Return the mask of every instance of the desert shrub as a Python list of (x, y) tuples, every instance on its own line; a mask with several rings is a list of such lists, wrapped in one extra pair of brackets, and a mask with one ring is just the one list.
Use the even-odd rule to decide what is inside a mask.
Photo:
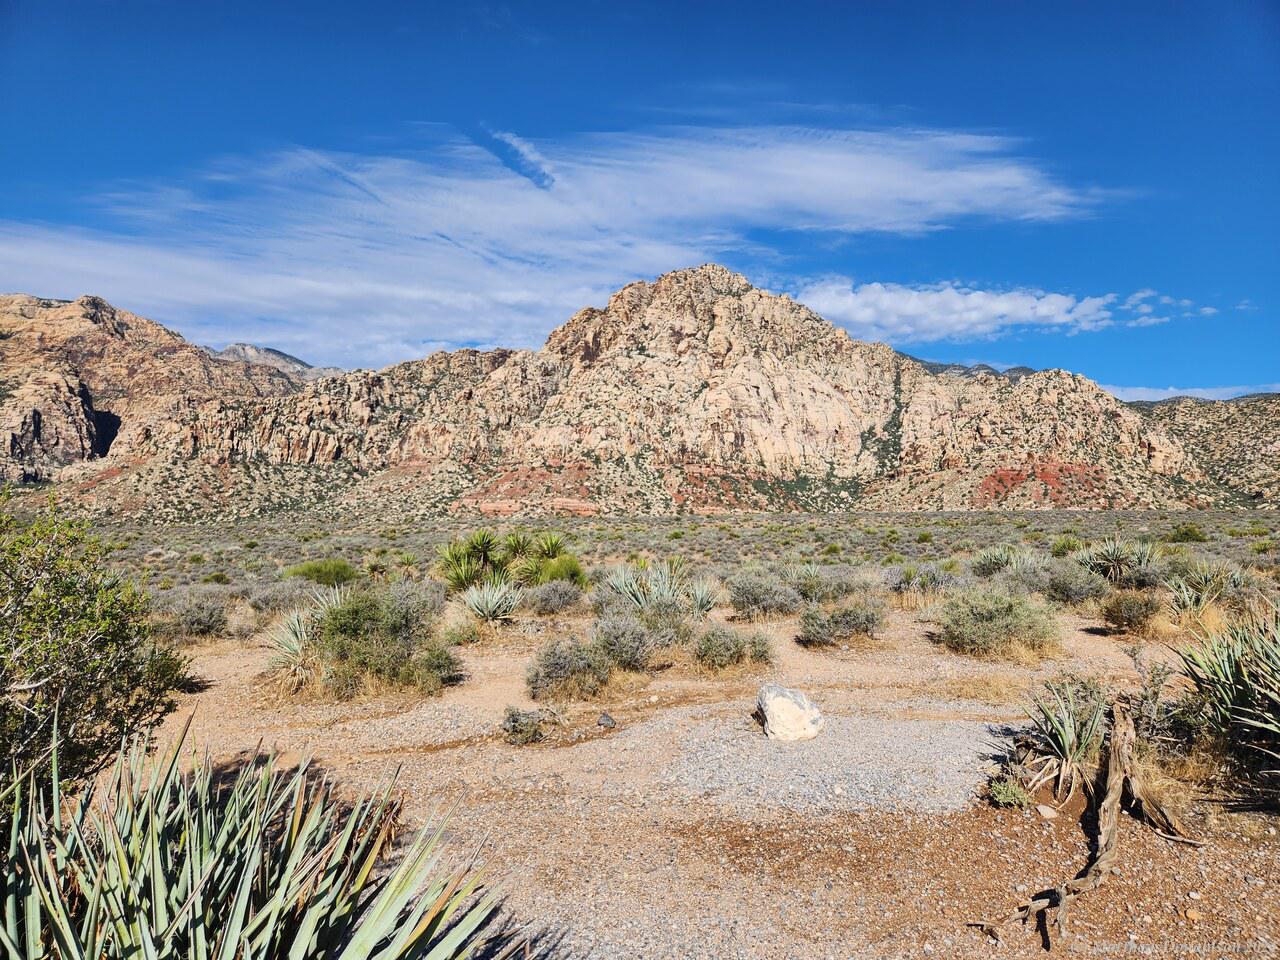
[(1076, 562), (1105, 578), (1114, 585), (1141, 589), (1157, 585), (1162, 580), (1162, 572), (1157, 563), (1160, 555), (1158, 547), (1154, 544), (1140, 541), (1128, 541), (1117, 538), (1109, 538), (1094, 546), (1072, 555)]
[(1171, 565), (1163, 582), (1170, 592), (1170, 604), (1176, 616), (1185, 613), (1200, 614), (1211, 604), (1215, 603), (1232, 612), (1244, 612), (1260, 594), (1259, 586), (1245, 571), (1231, 563), (1220, 561), (1191, 560), (1176, 562)]
[(1032, 804), (1033, 798), (1016, 779), (1010, 776), (1001, 776), (991, 781), (988, 786), (988, 795), (993, 805), (1000, 807), (1007, 807), (1026, 808)]
[(466, 646), (478, 642), (481, 638), (479, 627), (475, 620), (466, 620), (446, 624), (438, 629), (437, 636), (440, 645), (447, 647), (458, 646)]
[(323, 586), (336, 586), (356, 580), (360, 575), (358, 570), (349, 562), (340, 558), (327, 558), (302, 562), (284, 570), (284, 576), (304, 579)]
[(565, 580), (554, 580), (529, 588), (524, 592), (524, 603), (535, 614), (543, 616), (562, 612), (575, 606), (582, 600), (582, 590), (572, 582)]
[(1066, 558), (1084, 549), (1086, 545), (1082, 539), (1072, 534), (1064, 534), (1055, 538), (1050, 547), (1050, 555), (1055, 558)]
[(871, 638), (883, 623), (883, 608), (877, 601), (866, 599), (846, 604), (828, 612), (817, 606), (811, 606), (802, 614), (797, 642), (807, 647), (824, 647), (842, 645), (859, 636)]
[[(0, 927), (7, 957), (161, 958), (234, 957), (365, 960), (393, 956), (458, 960), (502, 945), (486, 925), (499, 906), (497, 896), (478, 889), (478, 875), (470, 860), (450, 868), (442, 858), (440, 825), (426, 827), (406, 844), (397, 834), (400, 804), (390, 785), (350, 803), (305, 761), (282, 770), (274, 756), (259, 757), (228, 778), (206, 754), (190, 771), (182, 755), (198, 753), (180, 742), (151, 765), (141, 743), (131, 751), (121, 751), (112, 775), (75, 798), (57, 776), (33, 771), (14, 784), (5, 805), (14, 812), (0, 856), (0, 900), (7, 908)], [(66, 753), (58, 743), (59, 773)]]
[(174, 632), (189, 637), (202, 637), (222, 633), (226, 630), (228, 621), (225, 595), (219, 591), (187, 589), (167, 599), (164, 605), (169, 622)]
[(803, 605), (803, 598), (796, 589), (782, 582), (778, 578), (761, 573), (744, 571), (729, 578), (725, 583), (731, 604), (738, 615), (747, 619), (758, 619), (773, 615), (794, 613)]
[(634, 616), (611, 614), (599, 619), (593, 628), (592, 643), (608, 661), (625, 670), (642, 671), (647, 668), (655, 648), (655, 642), (647, 628)]
[(530, 695), (534, 700), (589, 698), (597, 695), (608, 682), (612, 665), (603, 651), (596, 644), (588, 644), (576, 639), (557, 639), (541, 647), (527, 673), (526, 682)]
[(251, 585), (248, 591), (247, 599), (252, 609), (260, 613), (274, 613), (294, 608), (306, 598), (308, 588), (297, 579), (291, 579)]
[(60, 730), (59, 764), (61, 776), (72, 780), (92, 774), (125, 738), (150, 733), (173, 708), (172, 692), (188, 683), (185, 659), (153, 639), (147, 596), (129, 581), (107, 570), (104, 549), (85, 523), (63, 518), (52, 504), (24, 525), (0, 505), (0, 708), (0, 795), (11, 773), (43, 760), (54, 737), (55, 716)]
[(758, 632), (746, 635), (723, 626), (714, 625), (703, 630), (696, 640), (693, 651), (695, 659), (701, 664), (715, 670), (720, 670), (747, 662), (768, 663), (773, 658), (767, 635)]
[(231, 582), (230, 578), (225, 572), (219, 571), (214, 571), (202, 577), (201, 582), (206, 584), (227, 585)]
[(885, 587), (892, 593), (902, 595), (913, 594), (925, 596), (941, 593), (959, 586), (960, 578), (953, 573), (942, 569), (931, 563), (909, 564), (899, 567), (892, 567), (885, 571), (884, 578)]
[(1176, 525), (1162, 538), (1168, 543), (1202, 543), (1207, 542), (1209, 538), (1195, 522), (1184, 522)]
[(356, 695), (371, 682), (412, 688), (429, 694), (463, 679), (460, 661), (447, 647), (432, 640), (431, 598), (382, 587), (351, 591), (335, 588), (316, 597), (312, 605), (286, 620), (271, 637), (277, 648), (276, 675), (281, 684), (296, 690), (305, 684), (297, 681), (298, 663), (312, 664), (306, 675), (317, 680), (327, 692), (342, 699)]
[(992, 590), (973, 589), (951, 596), (943, 606), (940, 619), (940, 640), (949, 649), (974, 656), (1002, 658), (1021, 655), (1027, 651), (1042, 652), (1051, 646), (1057, 634), (1055, 622), (1050, 612), (1027, 596)]
[(520, 604), (523, 593), (519, 587), (504, 581), (486, 581), (469, 586), (461, 595), (462, 603), (471, 614), (483, 622), (490, 623), (508, 620)]
[(545, 717), (540, 710), (524, 711), (514, 706), (507, 706), (501, 728), (506, 742), (515, 745), (526, 745), (540, 742), (545, 739)]
[(1148, 630), (1154, 619), (1162, 610), (1164, 605), (1158, 596), (1150, 592), (1131, 590), (1120, 590), (1113, 592), (1102, 604), (1102, 616), (1110, 628), (1118, 632), (1139, 634)]
[(1081, 565), (1066, 559), (1055, 559), (1046, 567), (1042, 593), (1053, 602), (1064, 605), (1073, 605), (1102, 598), (1109, 590), (1108, 582), (1102, 577)]

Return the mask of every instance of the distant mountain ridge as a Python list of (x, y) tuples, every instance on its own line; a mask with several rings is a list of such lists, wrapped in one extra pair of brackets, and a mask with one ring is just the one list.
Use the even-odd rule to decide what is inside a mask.
[(1274, 458), (1242, 456), (1241, 449), (1268, 451), (1280, 440), (1280, 398), (1263, 398), (1247, 417), (1231, 405), (1142, 408), (1120, 402), (1088, 379), (1059, 370), (1007, 371), (922, 363), (881, 344), (859, 342), (789, 297), (770, 295), (723, 267), (709, 264), (623, 287), (601, 308), (584, 308), (550, 334), (541, 350), (447, 351), (377, 371), (357, 370), (310, 380), (312, 368), (283, 353), (246, 345), (212, 355), (157, 325), (88, 297), (70, 303), (1, 296), (0, 425), (10, 440), (0, 457), (0, 477), (55, 480), (97, 505), (164, 516), (193, 508), (245, 512), (302, 508), (307, 502), (364, 509), (394, 503), (426, 515), (448, 510), (508, 514), (765, 510), (1176, 507), (1277, 505)]
[(244, 362), (273, 367), (301, 381), (307, 381), (342, 375), (346, 370), (338, 367), (316, 367), (292, 355), (273, 348), (244, 343), (233, 343), (220, 350), (207, 347), (203, 348), (212, 356), (219, 359)]

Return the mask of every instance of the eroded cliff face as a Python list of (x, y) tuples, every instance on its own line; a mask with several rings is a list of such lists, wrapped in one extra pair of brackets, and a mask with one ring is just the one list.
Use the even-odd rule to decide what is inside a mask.
[(145, 447), (157, 425), (166, 425), (174, 410), (195, 399), (276, 395), (296, 390), (296, 382), (284, 373), (258, 365), (218, 360), (159, 324), (113, 307), (94, 296), (71, 301), (46, 300), (22, 295), (0, 295), (0, 435), (7, 441), (0, 462), (0, 479), (52, 479), (60, 467), (104, 457), (116, 448), (133, 453)]
[[(708, 265), (629, 285), (613, 295), (605, 309), (585, 308), (552, 333), (541, 351), (446, 352), (376, 372), (358, 371), (305, 384), (267, 366), (215, 360), (163, 328), (88, 300), (56, 306), (26, 298), (21, 308), (39, 316), (56, 313), (64, 332), (56, 355), (84, 383), (91, 408), (103, 395), (124, 414), (107, 459), (150, 464), (203, 465), (234, 482), (240, 471), (263, 483), (262, 468), (335, 470), (370, 496), (413, 497), (438, 509), (474, 509), (489, 513), (843, 508), (858, 505), (894, 508), (1173, 506), (1213, 499), (1220, 491), (1181, 444), (1152, 419), (1120, 403), (1085, 378), (1054, 370), (1022, 376), (936, 374), (884, 345), (857, 342), (800, 304), (762, 291), (723, 267)], [(92, 431), (75, 433), (73, 404), (57, 447), (65, 463), (96, 449)], [(0, 300), (0, 330), (14, 311)], [(138, 380), (143, 390), (118, 390)]]

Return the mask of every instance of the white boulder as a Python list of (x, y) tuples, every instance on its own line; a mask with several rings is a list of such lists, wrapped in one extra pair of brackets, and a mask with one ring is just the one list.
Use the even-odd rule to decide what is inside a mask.
[(757, 700), (757, 711), (763, 723), (765, 735), (770, 739), (782, 741), (796, 741), (812, 739), (823, 729), (824, 721), (820, 711), (803, 692), (768, 682), (760, 688)]

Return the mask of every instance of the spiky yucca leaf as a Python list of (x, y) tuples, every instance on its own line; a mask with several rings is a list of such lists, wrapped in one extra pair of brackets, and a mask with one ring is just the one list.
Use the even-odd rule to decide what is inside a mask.
[(441, 852), (442, 825), (421, 831), (394, 864), (389, 863), (398, 806), (390, 785), (349, 805), (338, 801), (328, 783), (313, 774), (305, 761), (292, 771), (280, 771), (273, 756), (255, 758), (225, 784), (208, 758), (186, 773), (179, 762), (186, 732), (165, 757), (149, 765), (141, 748), (122, 751), (110, 778), (78, 799), (64, 795), (55, 762), (49, 775), (26, 774), (10, 792), (9, 844), (0, 857), (0, 951), (8, 958), (53, 956), (99, 960), (402, 960), (451, 960), (468, 956), (488, 939), (484, 929), (498, 905), (494, 895), (481, 890), (473, 861), (447, 866)]
[(547, 532), (538, 537), (536, 548), (538, 556), (542, 559), (554, 559), (564, 553), (567, 549), (567, 538), (562, 534)]
[(462, 602), (470, 612), (480, 620), (492, 623), (510, 618), (518, 606), (524, 593), (519, 587), (504, 581), (489, 580), (466, 589), (462, 596)]
[(1049, 681), (1045, 686), (1047, 697), (1034, 697), (1026, 713), (1032, 722), (1039, 748), (1044, 756), (1028, 786), (1032, 792), (1048, 780), (1055, 780), (1054, 794), (1064, 803), (1071, 798), (1080, 782), (1090, 790), (1090, 774), (1102, 737), (1105, 714), (1104, 698), (1085, 695), (1073, 683)]

